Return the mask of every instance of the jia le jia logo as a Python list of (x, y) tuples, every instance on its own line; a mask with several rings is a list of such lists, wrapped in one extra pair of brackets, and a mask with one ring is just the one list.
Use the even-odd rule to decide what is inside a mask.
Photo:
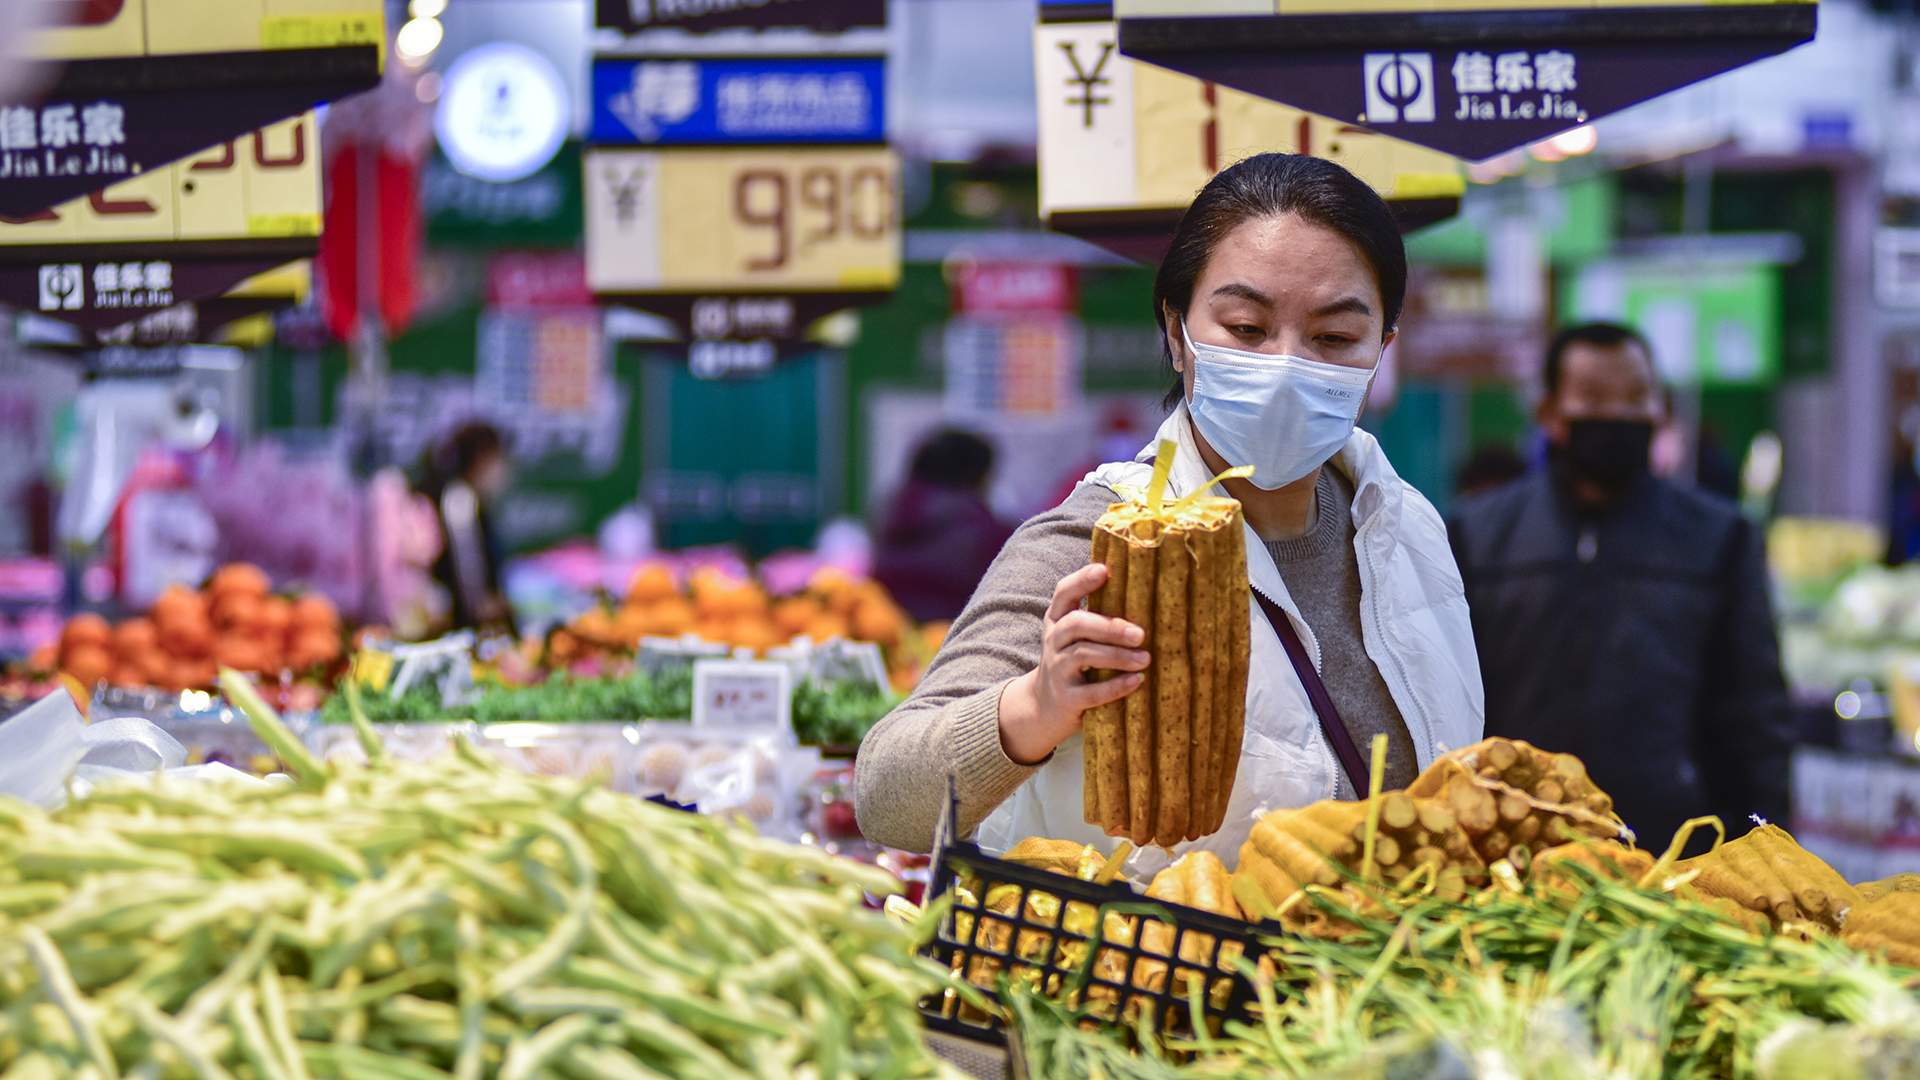
[(0, 105), (0, 179), (38, 179), (65, 176), (128, 176), (134, 171), (123, 149), (127, 142), (126, 114), (123, 105), (109, 100), (85, 103), (59, 102), (36, 107)]
[[(104, 262), (88, 266), (76, 263), (44, 264), (38, 268), (39, 306), (42, 311), (108, 310), (167, 306), (174, 302), (174, 265), (169, 261)], [(87, 300), (89, 278), (92, 289), (92, 301)]]
[(1577, 56), (1560, 49), (1498, 51), (1464, 50), (1454, 53), (1436, 77), (1436, 55), (1428, 52), (1389, 52), (1364, 54), (1362, 67), (1367, 123), (1431, 123), (1440, 117), (1436, 90), (1441, 79), (1450, 79), (1456, 100), (1446, 119), (1463, 122), (1513, 120), (1561, 120), (1584, 124), (1589, 114), (1573, 96), (1579, 85)]

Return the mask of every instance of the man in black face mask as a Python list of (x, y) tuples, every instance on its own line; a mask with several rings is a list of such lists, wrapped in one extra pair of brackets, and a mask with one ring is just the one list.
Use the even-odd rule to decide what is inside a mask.
[(1458, 505), (1449, 529), (1469, 601), (1486, 692), (1486, 731), (1578, 755), (1647, 848), (1661, 851), (1684, 819), (1710, 813), (1721, 815), (1732, 837), (1744, 832), (1748, 815), (1786, 821), (1791, 716), (1782, 679), (1760, 532), (1728, 501), (1668, 483), (1649, 474), (1649, 445), (1666, 407), (1646, 339), (1624, 326), (1596, 323), (1564, 329), (1549, 346), (1537, 419), (1550, 441), (1549, 469)]

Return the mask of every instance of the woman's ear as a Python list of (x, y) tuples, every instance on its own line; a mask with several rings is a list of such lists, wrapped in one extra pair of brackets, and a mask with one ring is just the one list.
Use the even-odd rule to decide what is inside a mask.
[(1162, 310), (1163, 318), (1163, 333), (1165, 334), (1167, 353), (1171, 357), (1174, 373), (1184, 373), (1186, 361), (1186, 351), (1181, 330), (1181, 316), (1163, 302)]

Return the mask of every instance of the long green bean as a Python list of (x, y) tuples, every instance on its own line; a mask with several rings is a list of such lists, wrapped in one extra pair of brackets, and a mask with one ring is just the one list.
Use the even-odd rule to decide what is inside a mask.
[(162, 780), (108, 787), (49, 812), (0, 799), (0, 1076), (194, 1077), (287, 1080), (349, 1076), (390, 1080), (593, 1075), (751, 1077), (775, 1065), (779, 1074), (950, 1076), (919, 1040), (917, 1004), (945, 978), (914, 954), (921, 936), (862, 906), (863, 895), (895, 891), (889, 875), (575, 781), (519, 775), (469, 748), (427, 765), (372, 758), (365, 768), (335, 768), (314, 760), (247, 687), (231, 676), (223, 684), (297, 778), (294, 784), (215, 788)]

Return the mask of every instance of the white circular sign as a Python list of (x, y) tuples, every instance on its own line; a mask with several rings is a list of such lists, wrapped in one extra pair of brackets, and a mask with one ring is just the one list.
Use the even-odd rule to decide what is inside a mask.
[(494, 182), (510, 182), (528, 177), (552, 159), (568, 135), (569, 111), (565, 84), (551, 63), (537, 51), (516, 43), (496, 42), (464, 52), (447, 70), (434, 124), (442, 150), (457, 169), (471, 176)]

